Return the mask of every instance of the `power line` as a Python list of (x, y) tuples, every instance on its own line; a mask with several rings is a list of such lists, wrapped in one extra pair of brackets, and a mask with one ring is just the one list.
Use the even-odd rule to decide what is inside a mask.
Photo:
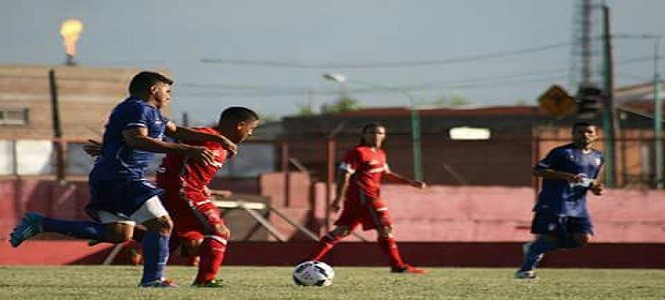
[(493, 59), (539, 52), (572, 45), (572, 43), (555, 44), (494, 53), (488, 54), (475, 55), (453, 59), (437, 60), (405, 61), (406, 62), (367, 62), (345, 63), (315, 63), (289, 60), (285, 61), (258, 60), (252, 59), (242, 60), (244, 59), (229, 59), (205, 58), (199, 59), (201, 63), (227, 64), (238, 65), (245, 65), (280, 68), (322, 69), (359, 69), (388, 68), (409, 67), (427, 65), (441, 65)]
[[(507, 79), (515, 79), (528, 77), (552, 75), (551, 77), (535, 79), (528, 81), (523, 80), (520, 82), (540, 82), (544, 80), (552, 78), (559, 79), (559, 76), (566, 76), (567, 68), (555, 68), (521, 73), (497, 75), (471, 78), (442, 82), (425, 83), (415, 85), (388, 87), (381, 89), (354, 89), (349, 91), (357, 94), (364, 93), (395, 93), (401, 91), (425, 91), (447, 89), (460, 89), (479, 88), (484, 86), (493, 87), (500, 83), (511, 82)], [(295, 87), (283, 87), (229, 84), (201, 84), (183, 83), (178, 86), (202, 89), (207, 89), (227, 91), (228, 95), (266, 96), (275, 95), (299, 95), (312, 92), (318, 94), (337, 94), (339, 91), (313, 91), (309, 88)], [(649, 61), (653, 61), (653, 57), (637, 57), (615, 63), (618, 65), (625, 65)]]

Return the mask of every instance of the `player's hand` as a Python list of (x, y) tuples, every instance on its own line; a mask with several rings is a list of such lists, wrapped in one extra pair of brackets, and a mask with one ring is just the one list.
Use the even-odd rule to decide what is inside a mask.
[(330, 210), (335, 213), (339, 212), (341, 210), (341, 206), (339, 201), (333, 201), (330, 206)]
[(232, 196), (233, 194), (233, 192), (229, 190), (210, 190), (210, 194), (224, 198), (228, 198)]
[(92, 139), (88, 139), (88, 144), (83, 145), (83, 149), (89, 156), (93, 157), (97, 156), (101, 154), (101, 149), (102, 145), (101, 142)]
[(232, 156), (236, 155), (238, 150), (238, 146), (225, 137), (224, 136), (220, 136), (220, 143), (223, 149), (229, 151), (230, 156)]
[(204, 147), (196, 146), (191, 146), (191, 148), (186, 152), (186, 156), (191, 159), (197, 162), (207, 165), (211, 165), (215, 163), (215, 154), (210, 150)]
[(423, 189), (427, 187), (427, 184), (425, 182), (421, 181), (412, 181), (410, 185), (417, 188)]
[(566, 180), (571, 183), (583, 183), (586, 178), (586, 177), (580, 174), (576, 175), (572, 174), (568, 174)]
[(599, 196), (603, 194), (604, 190), (604, 188), (602, 184), (594, 181), (590, 188), (591, 192), (595, 195), (597, 195)]

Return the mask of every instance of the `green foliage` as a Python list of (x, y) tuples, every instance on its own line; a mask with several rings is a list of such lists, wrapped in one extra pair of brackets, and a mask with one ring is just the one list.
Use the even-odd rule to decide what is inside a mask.
[(453, 96), (442, 96), (438, 98), (434, 101), (431, 103), (435, 106), (444, 107), (458, 107), (468, 105), (472, 103), (467, 99), (461, 96), (455, 95), (451, 95)]
[(315, 114), (310, 105), (306, 104), (297, 104), (298, 112), (297, 114), (300, 116), (311, 116)]
[(359, 109), (359, 103), (356, 99), (346, 96), (342, 97), (332, 104), (323, 104), (321, 107), (321, 113), (326, 114), (330, 114), (346, 112), (357, 110)]
[(226, 286), (222, 288), (193, 288), (189, 286), (197, 271), (194, 267), (168, 266), (168, 277), (182, 285), (176, 289), (148, 289), (135, 287), (140, 276), (141, 266), (82, 266), (32, 267), (0, 266), (0, 298), (16, 300), (31, 299), (226, 299), (434, 299), (600, 299), (604, 300), (621, 299), (665, 299), (665, 270), (623, 269), (541, 269), (538, 274), (541, 279), (530, 281), (512, 279), (513, 269), (502, 269), (428, 268), (432, 272), (426, 275), (398, 274), (389, 273), (387, 268), (335, 267), (336, 275), (333, 285), (328, 287), (302, 287), (294, 285), (291, 280), (292, 267), (244, 267), (226, 266), (222, 268), (220, 276)]

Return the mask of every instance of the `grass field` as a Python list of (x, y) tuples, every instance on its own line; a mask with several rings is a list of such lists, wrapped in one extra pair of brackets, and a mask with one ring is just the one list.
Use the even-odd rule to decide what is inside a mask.
[(196, 271), (191, 267), (169, 266), (168, 277), (180, 283), (181, 287), (177, 289), (143, 289), (135, 287), (140, 275), (140, 268), (132, 266), (91, 266), (29, 267), (1, 266), (0, 271), (0, 299), (20, 300), (25, 299), (194, 299), (202, 300), (217, 299), (432, 299), (645, 299), (665, 299), (665, 270), (589, 269), (544, 269), (539, 271), (540, 280), (524, 281), (512, 279), (513, 269), (499, 269), (430, 268), (431, 273), (426, 275), (394, 274), (387, 272), (387, 268), (336, 267), (336, 277), (331, 287), (296, 287), (291, 280), (291, 268), (281, 267), (223, 267), (221, 274), (227, 287), (215, 289), (190, 288), (189, 284)]

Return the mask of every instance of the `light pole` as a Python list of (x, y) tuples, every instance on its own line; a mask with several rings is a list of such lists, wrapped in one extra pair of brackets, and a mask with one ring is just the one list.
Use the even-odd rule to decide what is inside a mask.
[(354, 80), (349, 82), (345, 75), (341, 74), (326, 73), (322, 75), (324, 79), (338, 83), (344, 96), (345, 91), (342, 86), (343, 83), (350, 82), (356, 84), (365, 86), (378, 91), (395, 91), (408, 99), (409, 105), (409, 110), (411, 133), (413, 160), (413, 176), (415, 180), (423, 181), (422, 165), (421, 142), (421, 138), (420, 117), (418, 112), (414, 105), (414, 97), (406, 91), (398, 89), (360, 81)]
[(654, 73), (653, 78), (654, 89), (653, 93), (654, 97), (654, 120), (655, 164), (655, 172), (656, 188), (661, 189), (663, 188), (663, 157), (662, 124), (663, 118), (662, 101), (660, 97), (660, 88), (661, 84), (660, 73), (658, 68), (659, 58), (659, 47), (661, 36), (656, 36), (654, 43)]
[(663, 128), (662, 124), (663, 120), (663, 114), (661, 94), (661, 77), (658, 65), (660, 56), (659, 52), (662, 36), (660, 35), (645, 34), (641, 35), (625, 34), (620, 34), (615, 37), (622, 38), (649, 39), (654, 41), (653, 50), (653, 86), (654, 108), (654, 128), (654, 141), (655, 171), (654, 175), (655, 185), (656, 189), (662, 189), (664, 185), (663, 171), (664, 167), (663, 150), (663, 143), (662, 136)]

